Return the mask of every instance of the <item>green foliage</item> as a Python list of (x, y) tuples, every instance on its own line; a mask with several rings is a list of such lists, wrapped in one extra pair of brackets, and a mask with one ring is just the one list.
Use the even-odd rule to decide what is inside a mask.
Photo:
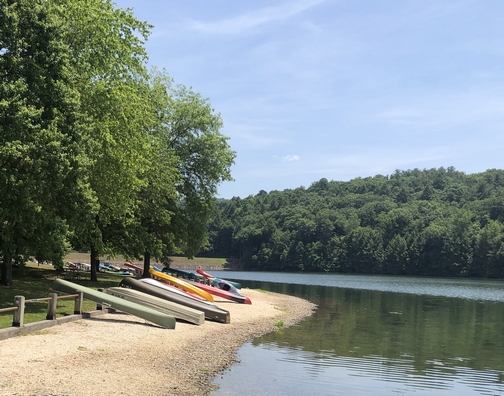
[[(74, 223), (72, 243), (78, 248), (89, 250), (94, 254), (116, 254), (121, 251), (117, 246), (116, 230), (118, 225), (123, 228), (128, 226), (134, 214), (137, 196), (146, 181), (143, 175), (148, 166), (151, 147), (149, 133), (155, 122), (155, 115), (152, 110), (144, 44), (149, 34), (150, 25), (135, 18), (131, 11), (119, 9), (110, 0), (91, 0), (84, 2), (77, 0), (51, 0), (57, 5), (58, 15), (65, 30), (65, 40), (72, 54), (72, 68), (81, 100), (81, 107), (86, 117), (86, 129), (82, 135), (83, 145), (88, 163), (83, 179), (90, 187), (92, 204), (80, 208), (78, 221)], [(93, 258), (91, 278), (96, 280), (97, 264)]]
[(0, 229), (1, 283), (11, 285), (13, 263), (23, 263), (30, 257), (51, 261), (57, 268), (63, 265), (62, 259), (70, 247), (91, 251), (91, 280), (96, 281), (98, 256), (122, 254), (128, 257), (152, 256), (167, 260), (168, 254), (179, 253), (191, 257), (207, 244), (207, 224), (212, 214), (218, 183), (231, 179), (230, 167), (235, 157), (227, 142), (228, 138), (221, 134), (222, 120), (207, 101), (191, 90), (177, 85), (163, 72), (149, 73), (146, 67), (147, 54), (144, 45), (152, 26), (135, 18), (131, 11), (120, 9), (110, 0), (0, 0)]
[(284, 322), (282, 320), (278, 320), (278, 321), (274, 323), (274, 326), (278, 327), (280, 329), (284, 327)]
[(83, 116), (78, 93), (74, 88), (75, 80), (71, 67), (71, 54), (64, 40), (65, 32), (55, 14), (53, 5), (44, 1), (19, 1), (15, 2), (3, 0), (0, 4), (0, 141), (0, 247), (3, 256), (2, 269), (2, 283), (9, 285), (12, 281), (12, 262), (24, 262), (24, 257), (31, 256), (61, 264), (61, 257), (65, 253), (67, 227), (80, 207), (86, 205), (87, 187), (81, 180), (85, 159), (82, 149)]
[(370, 178), (358, 178), (345, 183), (322, 179), (306, 189), (265, 192), (243, 199), (219, 200), (214, 220), (210, 227), (212, 254), (237, 258), (245, 269), (336, 272), (405, 275), (495, 277), (504, 277), (504, 171), (490, 170), (480, 174), (466, 175), (451, 167), (439, 169), (398, 171), (388, 177), (380, 175)]
[[(123, 252), (130, 256), (138, 257), (151, 255), (160, 261), (169, 263), (168, 254), (184, 254), (191, 257), (207, 244), (207, 224), (213, 212), (213, 204), (217, 185), (224, 180), (230, 180), (230, 167), (233, 162), (234, 154), (229, 148), (226, 137), (219, 133), (222, 123), (219, 115), (214, 113), (208, 102), (195, 93), (182, 86), (175, 86), (166, 73), (153, 70), (150, 80), (150, 102), (152, 106), (151, 112), (156, 116), (149, 132), (151, 146), (146, 157), (148, 163), (142, 174), (143, 185), (139, 190), (134, 208), (132, 221), (120, 233), (124, 238), (122, 242)], [(115, 231), (121, 228), (116, 226)]]

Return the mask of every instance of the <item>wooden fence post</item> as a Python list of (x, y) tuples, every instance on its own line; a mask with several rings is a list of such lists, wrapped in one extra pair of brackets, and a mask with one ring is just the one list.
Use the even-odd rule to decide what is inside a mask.
[(77, 291), (78, 296), (75, 298), (74, 313), (75, 314), (82, 314), (83, 295), (83, 292), (81, 291)]
[(58, 297), (57, 293), (50, 293), (51, 298), (48, 302), (48, 311), (46, 316), (46, 320), (52, 320), (56, 319), (56, 311), (57, 307)]
[(14, 301), (15, 306), (19, 307), (18, 308), (14, 313), (13, 321), (12, 326), (15, 327), (22, 327), (24, 324), (25, 299), (25, 297), (23, 296), (15, 296)]

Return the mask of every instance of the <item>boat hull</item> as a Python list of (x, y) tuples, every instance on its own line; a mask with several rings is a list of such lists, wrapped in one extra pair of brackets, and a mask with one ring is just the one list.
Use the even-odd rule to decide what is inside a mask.
[(107, 294), (148, 307), (175, 317), (175, 319), (184, 321), (198, 325), (203, 325), (205, 321), (204, 312), (172, 302), (137, 290), (121, 287), (112, 287), (105, 290)]
[(250, 299), (240, 294), (233, 293), (214, 286), (199, 283), (191, 281), (187, 281), (195, 285), (212, 294), (238, 303), (245, 304), (250, 304), (252, 303)]
[(151, 268), (150, 270), (150, 274), (157, 278), (170, 283), (186, 291), (197, 295), (211, 302), (214, 302), (212, 295), (206, 291), (185, 281), (155, 270)]
[[(168, 329), (175, 329), (176, 321), (174, 317), (150, 308), (140, 305), (136, 303), (124, 300), (118, 297), (109, 295), (103, 292), (92, 289), (61, 279), (55, 279), (52, 283), (52, 289), (71, 294), (81, 291), (84, 298), (95, 302), (130, 314), (146, 320)], [(123, 278), (127, 280), (132, 278)]]
[[(196, 272), (201, 275), (208, 279), (212, 280), (219, 280), (219, 278), (217, 278), (210, 274), (200, 269), (199, 268)], [(237, 282), (226, 280), (226, 282), (228, 282), (238, 289), (241, 289), (241, 284)]]
[(206, 319), (222, 323), (230, 323), (230, 315), (229, 311), (224, 310), (213, 304), (210, 304), (205, 301), (199, 301), (190, 297), (175, 293), (167, 289), (142, 282), (138, 280), (130, 278), (124, 278), (120, 283), (120, 287), (127, 287), (155, 296), (204, 312)]

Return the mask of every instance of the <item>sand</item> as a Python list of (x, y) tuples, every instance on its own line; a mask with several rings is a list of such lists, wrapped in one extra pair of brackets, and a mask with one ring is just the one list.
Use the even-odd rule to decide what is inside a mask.
[(240, 292), (252, 300), (252, 305), (239, 304), (222, 299), (215, 300), (218, 306), (229, 311), (231, 315), (231, 324), (225, 324), (207, 321), (201, 326), (178, 321), (175, 330), (165, 329), (139, 318), (119, 312), (105, 314), (98, 317), (62, 324), (39, 332), (0, 341), (0, 395), (35, 396), (134, 395), (209, 395), (213, 389), (212, 381), (218, 373), (222, 373), (235, 362), (237, 349), (252, 337), (277, 330), (282, 321), (285, 327), (295, 324), (313, 312), (315, 306), (306, 300), (286, 295), (243, 288)]

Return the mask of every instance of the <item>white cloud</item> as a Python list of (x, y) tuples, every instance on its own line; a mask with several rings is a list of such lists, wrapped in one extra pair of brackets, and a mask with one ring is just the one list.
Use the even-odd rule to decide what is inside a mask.
[(302, 12), (326, 0), (306, 0), (292, 3), (288, 3), (275, 7), (268, 7), (239, 15), (235, 17), (213, 22), (191, 21), (191, 28), (194, 30), (199, 30), (206, 33), (221, 34), (238, 34), (265, 24), (285, 19)]
[(297, 155), (288, 155), (284, 157), (283, 156), (283, 160), (287, 162), (298, 161), (300, 160), (300, 157)]

